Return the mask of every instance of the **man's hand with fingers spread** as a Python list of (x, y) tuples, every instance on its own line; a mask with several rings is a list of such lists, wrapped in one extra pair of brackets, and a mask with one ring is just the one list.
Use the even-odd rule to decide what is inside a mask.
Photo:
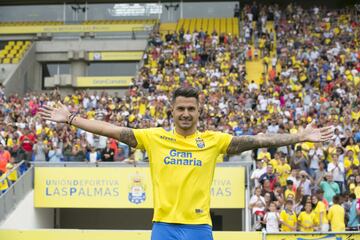
[(334, 126), (328, 126), (321, 128), (317, 128), (316, 125), (315, 121), (313, 121), (309, 124), (308, 124), (306, 128), (300, 132), (303, 141), (310, 142), (324, 142), (328, 141), (332, 139), (334, 134)]
[(57, 107), (45, 106), (44, 105), (41, 109), (40, 107), (40, 115), (43, 119), (55, 122), (64, 123), (68, 123), (69, 119), (70, 113), (66, 106), (58, 102)]

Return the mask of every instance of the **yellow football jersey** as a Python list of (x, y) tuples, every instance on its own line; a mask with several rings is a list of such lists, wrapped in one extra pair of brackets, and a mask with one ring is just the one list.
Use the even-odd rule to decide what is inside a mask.
[(315, 224), (314, 219), (315, 219), (315, 215), (313, 212), (309, 213), (308, 213), (304, 211), (300, 213), (298, 217), (298, 221), (300, 225), (300, 231), (303, 232), (313, 232), (314, 230), (314, 228), (313, 228)]
[(345, 211), (343, 207), (338, 204), (335, 204), (329, 208), (328, 217), (330, 221), (331, 227), (331, 231), (336, 232), (345, 231)]
[(154, 211), (153, 221), (160, 222), (183, 224), (207, 224), (211, 225), (210, 210), (210, 190), (212, 183), (216, 161), (219, 154), (225, 153), (232, 139), (232, 135), (213, 131), (197, 132), (190, 136), (185, 137), (177, 133), (174, 129), (167, 131), (162, 128), (151, 128), (147, 129), (133, 129), (138, 144), (137, 148), (146, 150), (149, 157), (151, 174), (153, 187)]
[[(285, 210), (282, 210), (280, 214), (280, 218), (282, 222), (287, 224), (293, 227), (296, 227), (297, 219), (296, 213), (295, 212), (289, 213)], [(284, 232), (289, 232), (294, 231), (291, 229), (287, 226), (283, 224), (281, 226), (281, 231)]]
[(320, 214), (322, 211), (323, 215), (322, 223), (328, 223), (328, 219), (326, 213), (326, 208), (325, 204), (321, 201), (318, 201), (318, 202), (314, 210), (313, 211), (314, 215), (315, 213), (315, 218), (314, 220), (315, 224), (319, 225), (320, 223)]

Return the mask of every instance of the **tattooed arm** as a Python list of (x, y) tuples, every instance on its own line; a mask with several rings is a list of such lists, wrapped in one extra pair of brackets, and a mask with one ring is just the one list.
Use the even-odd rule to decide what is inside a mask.
[(237, 154), (248, 150), (266, 147), (267, 148), (274, 147), (278, 147), (288, 145), (296, 144), (296, 143), (309, 141), (310, 142), (321, 142), (330, 140), (333, 136), (333, 126), (331, 126), (320, 128), (315, 128), (315, 123), (313, 122), (303, 130), (295, 134), (264, 134), (252, 136), (247, 136), (233, 137), (231, 141), (227, 150), (227, 154)]
[[(136, 147), (137, 142), (132, 129), (131, 128), (121, 127), (102, 121), (85, 119), (78, 116), (75, 116), (70, 123), (74, 126), (95, 134), (104, 136), (116, 139), (132, 147)], [(47, 106), (44, 106), (44, 108), (40, 109), (40, 113), (43, 119), (51, 121), (64, 123), (69, 122), (70, 114), (65, 105), (59, 104), (60, 106), (56, 108)]]
[(227, 150), (227, 154), (235, 154), (240, 153), (244, 151), (260, 148), (267, 147), (278, 147), (287, 145), (291, 145), (296, 143), (305, 141), (303, 140), (300, 134), (260, 134), (262, 135), (233, 137), (231, 142)]
[(86, 131), (91, 132), (95, 134), (104, 136), (115, 139), (128, 145), (131, 147), (136, 147), (137, 143), (135, 136), (132, 129), (130, 128), (124, 127), (120, 127), (103, 121), (93, 120), (84, 119), (80, 117), (75, 117), (73, 121), (72, 120), (72, 125), (73, 125)]

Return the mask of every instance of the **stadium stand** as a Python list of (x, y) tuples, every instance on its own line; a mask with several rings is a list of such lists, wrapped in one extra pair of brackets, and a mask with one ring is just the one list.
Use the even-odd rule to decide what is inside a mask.
[[(254, 194), (250, 200), (250, 206), (255, 217), (254, 229), (259, 230), (265, 228), (267, 232), (278, 232), (281, 224), (281, 231), (295, 231), (297, 226), (304, 226), (306, 221), (311, 222), (305, 227), (301, 227), (299, 231), (329, 231), (329, 223), (332, 231), (342, 231), (346, 229), (358, 229), (359, 223), (354, 214), (360, 195), (358, 171), (359, 143), (358, 135), (359, 131), (358, 91), (359, 81), (358, 20), (347, 15), (317, 7), (304, 9), (297, 5), (290, 5), (285, 9), (281, 9), (276, 5), (259, 8), (247, 5), (244, 9), (248, 24), (246, 31), (254, 32), (253, 36), (248, 36), (248, 41), (253, 44), (251, 48), (261, 51), (263, 47), (261, 41), (264, 34), (266, 35), (274, 29), (277, 33), (271, 37), (273, 48), (262, 54), (260, 60), (256, 63), (247, 62), (247, 71), (252, 80), (260, 80), (252, 86), (256, 89), (262, 85), (288, 88), (295, 101), (281, 97), (283, 93), (269, 92), (258, 100), (264, 111), (272, 116), (277, 112), (289, 117), (271, 118), (265, 132), (293, 132), (304, 123), (316, 119), (319, 125), (334, 124), (336, 128), (336, 134), (332, 142), (323, 144), (300, 144), (287, 149), (271, 149), (254, 152), (257, 160), (257, 166), (251, 177), (256, 187)], [(311, 207), (307, 216), (304, 209), (308, 202)], [(263, 74), (261, 78), (249, 74), (259, 72)], [(294, 109), (286, 113), (283, 108)], [(274, 22), (267, 22), (270, 17)], [(324, 104), (329, 107), (319, 107)]]

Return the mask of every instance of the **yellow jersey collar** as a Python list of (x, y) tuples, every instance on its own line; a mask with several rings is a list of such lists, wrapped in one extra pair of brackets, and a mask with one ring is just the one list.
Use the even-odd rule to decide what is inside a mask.
[(179, 138), (188, 139), (194, 138), (199, 136), (199, 131), (197, 130), (196, 129), (195, 133), (192, 134), (187, 136), (184, 136), (176, 132), (175, 126), (172, 130), (173, 133), (175, 137)]

